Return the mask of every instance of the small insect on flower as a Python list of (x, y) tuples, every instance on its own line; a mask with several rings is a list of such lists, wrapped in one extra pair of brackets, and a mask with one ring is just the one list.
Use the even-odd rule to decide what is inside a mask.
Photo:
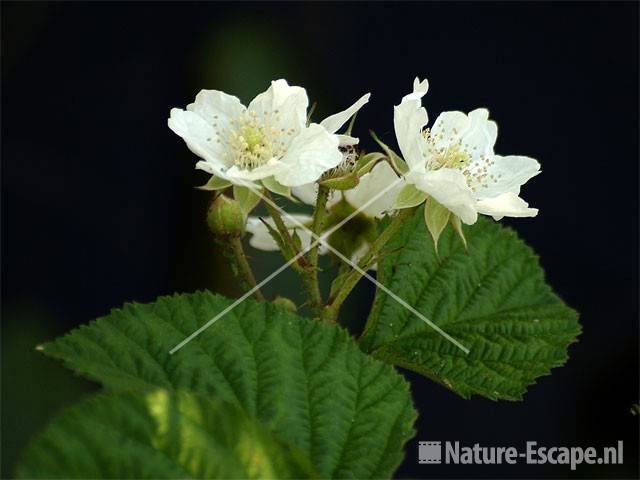
[(336, 167), (343, 159), (339, 146), (358, 143), (357, 138), (335, 134), (369, 99), (369, 93), (363, 96), (349, 108), (327, 118), (319, 123), (307, 123), (308, 96), (305, 89), (298, 86), (291, 86), (283, 79), (272, 82), (270, 87), (251, 101), (248, 107), (243, 106), (237, 97), (215, 90), (202, 90), (185, 110), (173, 108), (167, 124), (173, 131), (184, 139), (189, 149), (203, 159), (195, 167), (213, 175), (219, 186), (254, 184), (260, 182), (273, 191), (280, 191), (279, 186), (292, 187), (316, 181), (324, 172)]

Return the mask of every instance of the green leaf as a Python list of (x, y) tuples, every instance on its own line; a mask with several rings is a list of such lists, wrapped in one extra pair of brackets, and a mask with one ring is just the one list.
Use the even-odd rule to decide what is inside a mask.
[(249, 215), (253, 209), (257, 206), (261, 199), (251, 188), (234, 185), (233, 188), (233, 195), (235, 200), (239, 203), (241, 208), (245, 215)]
[(395, 199), (393, 208), (396, 209), (412, 208), (421, 204), (426, 200), (428, 195), (424, 192), (418, 189), (412, 184), (406, 184), (400, 191)]
[(414, 434), (412, 425), (416, 415), (412, 405), (408, 384), (393, 368), (364, 354), (344, 329), (301, 317), (269, 303), (245, 300), (171, 356), (169, 350), (230, 305), (232, 300), (208, 293), (200, 293), (162, 297), (152, 304), (129, 304), (42, 347), (45, 354), (63, 360), (68, 367), (113, 389), (125, 390), (158, 387), (189, 390), (219, 397), (242, 406), (244, 410), (306, 453), (322, 477), (388, 478), (403, 458), (403, 445)]
[(196, 188), (200, 190), (211, 191), (223, 190), (230, 186), (231, 186), (231, 182), (218, 177), (212, 175), (206, 184), (196, 187)]
[(302, 478), (317, 477), (309, 460), (299, 449), (282, 441), (249, 417), (235, 405), (184, 392), (158, 390), (145, 393), (101, 394), (84, 400), (55, 417), (46, 428), (31, 444), (17, 470), (18, 478), (228, 478)]
[(575, 341), (580, 332), (576, 313), (562, 302), (546, 283), (536, 255), (509, 229), (483, 218), (467, 230), (468, 254), (453, 229), (446, 229), (440, 238), (439, 257), (429, 244), (420, 209), (388, 243), (386, 250), (392, 252), (379, 264), (378, 279), (388, 288), (470, 350), (468, 354), (444, 338), (431, 327), (383, 292), (377, 292), (368, 323), (361, 339), (361, 347), (377, 358), (422, 374), (446, 386), (465, 398), (475, 394), (494, 399), (520, 400), (528, 385), (552, 369), (565, 363), (568, 345)]
[(432, 237), (434, 243), (434, 247), (437, 253), (438, 247), (438, 241), (442, 232), (448, 223), (451, 213), (449, 210), (436, 201), (433, 197), (429, 197), (425, 202), (424, 213), (424, 217), (427, 228)]

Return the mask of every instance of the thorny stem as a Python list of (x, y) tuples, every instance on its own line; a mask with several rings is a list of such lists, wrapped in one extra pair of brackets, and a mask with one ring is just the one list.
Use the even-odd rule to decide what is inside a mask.
[(323, 228), (326, 215), (326, 206), (329, 194), (329, 190), (326, 186), (319, 185), (316, 203), (311, 228), (312, 234), (313, 247), (310, 249), (308, 258), (313, 270), (314, 283), (318, 283), (317, 273), (318, 257), (318, 253), (319, 243), (314, 241), (314, 240), (320, 236)]
[[(226, 256), (229, 260), (231, 264), (233, 272), (238, 279), (242, 282), (242, 288), (248, 290), (256, 286), (256, 281), (252, 270), (244, 251), (241, 238), (237, 236), (232, 236), (220, 241), (225, 244)], [(264, 301), (265, 299), (259, 288), (253, 294), (257, 301)]]
[[(308, 297), (310, 307), (314, 314), (320, 314), (323, 304), (316, 273), (316, 267), (312, 265), (303, 255), (296, 262), (292, 263), (292, 267), (301, 277), (303, 285)], [(286, 259), (289, 260), (298, 254), (298, 248), (295, 243), (291, 234), (285, 224), (281, 214), (271, 203), (273, 200), (269, 193), (265, 190), (264, 195), (269, 201), (264, 203), (269, 213), (273, 219), (277, 229), (283, 241), (283, 246), (286, 251), (282, 251)]]
[[(393, 219), (387, 227), (377, 238), (372, 244), (368, 253), (359, 261), (358, 265), (359, 269), (366, 272), (376, 260), (378, 255), (384, 246), (413, 213), (414, 209), (402, 209)], [(322, 314), (322, 319), (329, 323), (335, 323), (340, 309), (345, 300), (356, 285), (362, 276), (361, 272), (353, 268), (341, 284), (334, 297), (330, 299)]]

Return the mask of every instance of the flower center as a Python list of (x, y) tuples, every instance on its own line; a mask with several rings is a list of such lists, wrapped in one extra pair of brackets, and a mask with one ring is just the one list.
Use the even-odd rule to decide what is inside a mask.
[[(436, 170), (442, 168), (449, 168), (461, 170), (467, 181), (468, 186), (475, 192), (478, 188), (487, 188), (491, 183), (496, 183), (502, 174), (495, 175), (490, 172), (490, 168), (496, 163), (491, 156), (487, 156), (483, 154), (472, 156), (469, 152), (469, 145), (462, 143), (462, 140), (449, 139), (449, 144), (446, 146), (436, 146), (436, 140), (442, 140), (442, 135), (436, 138), (431, 133), (428, 128), (423, 131), (423, 137), (428, 145), (427, 153), (425, 153), (425, 158), (427, 170)], [(477, 148), (473, 146), (473, 151)]]
[(461, 144), (452, 142), (445, 147), (436, 145), (436, 138), (432, 135), (430, 129), (423, 130), (423, 137), (428, 145), (428, 150), (431, 154), (426, 157), (426, 165), (428, 170), (436, 170), (442, 168), (449, 168), (462, 170), (468, 167), (471, 162), (471, 156)]
[(271, 112), (264, 112), (260, 116), (254, 111), (247, 111), (232, 120), (229, 124), (222, 128), (217, 124), (217, 117), (214, 117), (215, 141), (224, 145), (224, 158), (243, 170), (251, 170), (270, 163), (274, 163), (284, 155), (295, 133), (295, 129), (286, 129), (281, 126), (282, 120), (279, 110)]
[(242, 128), (240, 132), (239, 139), (244, 145), (245, 150), (250, 153), (260, 153), (265, 148), (266, 142), (266, 137), (263, 132), (264, 128), (255, 127), (250, 125)]

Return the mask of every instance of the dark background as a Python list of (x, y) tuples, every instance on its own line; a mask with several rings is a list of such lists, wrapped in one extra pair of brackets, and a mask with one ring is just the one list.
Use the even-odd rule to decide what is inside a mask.
[[(571, 349), (568, 365), (539, 380), (520, 403), (465, 400), (426, 380), (409, 374), (420, 415), (417, 438), (410, 443), (398, 477), (544, 477), (637, 478), (638, 420), (629, 412), (638, 395), (638, 3), (477, 3), (225, 4), (11, 3), (2, 3), (2, 475), (11, 476), (17, 453), (54, 412), (95, 387), (34, 352), (34, 346), (129, 301), (152, 301), (157, 295), (206, 288), (237, 296), (202, 222), (208, 195), (191, 188), (206, 181), (206, 175), (193, 169), (195, 158), (166, 126), (169, 108), (189, 104), (201, 88), (215, 88), (237, 94), (245, 102), (266, 88), (270, 79), (283, 77), (306, 88), (319, 105), (317, 117), (342, 109), (368, 90), (374, 95), (357, 120), (364, 147), (374, 148), (365, 131), (370, 126), (392, 145), (392, 108), (410, 88), (414, 75), (428, 76), (431, 86), (425, 102), (432, 119), (441, 111), (487, 106), (500, 127), (497, 152), (529, 155), (541, 161), (544, 173), (525, 186), (524, 197), (542, 212), (537, 218), (509, 221), (538, 253), (555, 290), (580, 313), (584, 334)], [(468, 467), (417, 465), (417, 440), (459, 440), (466, 444), (522, 447), (527, 439), (543, 445), (607, 446), (625, 440), (624, 466), (581, 466), (573, 473), (565, 466), (493, 466)], [(282, 262), (275, 254), (253, 254), (261, 278)], [(271, 288), (282, 291), (293, 277), (282, 276)], [(372, 296), (368, 284), (358, 289), (363, 303)]]

